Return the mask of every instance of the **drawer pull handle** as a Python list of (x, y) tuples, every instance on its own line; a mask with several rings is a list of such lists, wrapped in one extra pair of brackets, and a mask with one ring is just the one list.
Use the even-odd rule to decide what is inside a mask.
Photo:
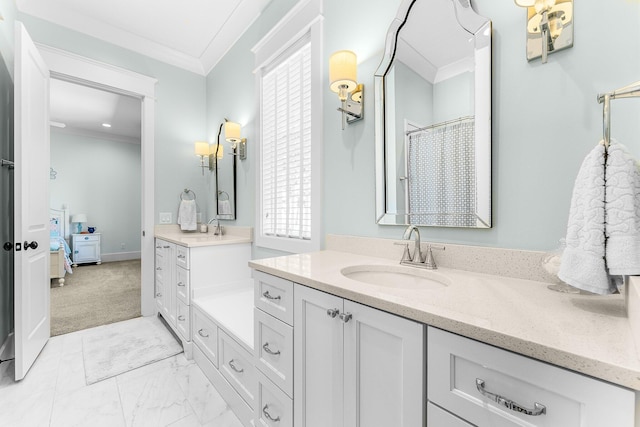
[(280, 417), (279, 416), (274, 418), (274, 417), (271, 416), (268, 411), (268, 405), (265, 405), (262, 411), (265, 417), (269, 420), (273, 422), (278, 422), (280, 421)]
[(159, 292), (155, 295), (158, 297), (162, 297), (162, 293), (160, 292)]
[(163, 269), (160, 267), (156, 267), (156, 271), (157, 270), (159, 271)]
[(527, 415), (534, 416), (538, 416), (546, 413), (546, 407), (543, 405), (536, 402), (534, 404), (534, 409), (528, 409), (515, 402), (488, 391), (484, 388), (485, 384), (484, 380), (476, 378), (476, 386), (478, 391), (484, 396), (504, 407), (513, 411)]
[(340, 319), (345, 323), (349, 322), (352, 318), (352, 314), (350, 313), (340, 313), (339, 316)]
[(177, 286), (182, 287), (186, 286), (185, 285), (183, 282), (179, 282), (178, 281)]
[(282, 298), (279, 295), (274, 297), (269, 294), (269, 291), (265, 291), (263, 294), (264, 297), (270, 300), (279, 300)]
[(163, 247), (161, 246), (156, 246), (157, 249), (161, 249)]
[(334, 318), (340, 313), (338, 309), (327, 309), (327, 316)]
[(179, 259), (183, 259), (186, 257), (184, 255), (180, 254), (177, 256)]
[(263, 346), (264, 351), (271, 355), (280, 355), (281, 353), (279, 350), (275, 351), (275, 352), (269, 348), (269, 344), (267, 341)]
[(170, 246), (168, 245), (165, 246), (162, 247), (166, 249), (170, 248)]
[(178, 318), (179, 321), (185, 321), (185, 317), (183, 315), (179, 315)]
[(199, 335), (205, 338), (208, 338), (209, 336), (207, 333), (206, 336), (203, 332), (203, 329), (199, 329), (198, 332)]
[(239, 373), (243, 373), (245, 369), (237, 368), (233, 362), (234, 362), (234, 359), (231, 359), (228, 363), (231, 368), (232, 369), (236, 372)]

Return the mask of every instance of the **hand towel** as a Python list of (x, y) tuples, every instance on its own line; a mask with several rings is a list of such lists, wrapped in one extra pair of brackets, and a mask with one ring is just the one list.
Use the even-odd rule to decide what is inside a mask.
[(606, 254), (607, 266), (611, 275), (640, 275), (640, 166), (624, 145), (612, 140), (608, 150), (606, 177), (606, 233), (607, 237)]
[(186, 231), (192, 231), (197, 229), (197, 208), (195, 200), (181, 200), (179, 208), (177, 221), (180, 226), (181, 230)]
[(569, 215), (566, 240), (566, 248), (563, 253), (558, 277), (570, 285), (583, 290), (599, 294), (608, 294), (614, 291), (615, 287), (607, 274), (605, 263), (605, 238), (604, 229), (605, 213), (604, 146), (599, 143), (585, 158), (578, 173), (574, 186)]
[(231, 209), (230, 201), (228, 200), (221, 200), (219, 201), (218, 202), (218, 213), (220, 214), (224, 214), (229, 215), (227, 214), (232, 214)]

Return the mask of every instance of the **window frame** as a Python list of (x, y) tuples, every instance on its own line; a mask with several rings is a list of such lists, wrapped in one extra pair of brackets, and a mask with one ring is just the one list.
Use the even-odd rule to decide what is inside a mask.
[[(322, 50), (322, 16), (320, 15), (319, 2), (312, 0), (297, 6), (252, 49), (256, 57), (257, 66), (255, 70), (257, 94), (257, 148), (256, 197), (255, 246), (293, 253), (300, 253), (321, 250), (322, 222), (321, 216), (323, 155)], [(265, 73), (284, 60), (283, 56), (288, 54), (305, 39), (309, 40), (311, 51), (311, 123), (311, 228), (310, 239), (306, 240), (295, 238), (265, 235), (262, 226), (263, 211), (262, 198), (263, 191), (262, 178), (263, 155), (262, 142), (262, 79)]]

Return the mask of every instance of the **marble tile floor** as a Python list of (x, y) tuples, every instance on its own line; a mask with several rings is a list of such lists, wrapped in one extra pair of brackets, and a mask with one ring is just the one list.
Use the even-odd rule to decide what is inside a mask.
[(82, 342), (82, 335), (89, 329), (51, 338), (25, 379), (19, 382), (13, 380), (13, 361), (0, 363), (0, 427), (73, 427), (128, 427), (139, 426), (162, 427), (243, 427), (220, 395), (193, 361), (186, 360), (183, 353), (88, 386), (85, 382)]

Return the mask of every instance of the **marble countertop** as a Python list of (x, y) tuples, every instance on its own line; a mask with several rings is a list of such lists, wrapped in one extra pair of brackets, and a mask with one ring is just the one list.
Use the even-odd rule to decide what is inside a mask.
[(433, 271), (449, 284), (438, 289), (420, 290), (378, 286), (350, 279), (340, 274), (343, 268), (356, 265), (398, 265), (397, 261), (350, 253), (328, 250), (324, 251), (250, 261), (250, 267), (323, 291), (492, 345), (636, 390), (640, 390), (640, 362), (629, 320), (625, 312), (624, 299), (621, 295), (601, 296), (557, 293), (547, 289), (548, 283), (444, 268)]
[(252, 229), (249, 227), (225, 227), (225, 233), (221, 236), (213, 234), (213, 227), (209, 226), (209, 232), (205, 233), (195, 232), (184, 232), (175, 226), (156, 226), (154, 234), (155, 237), (183, 246), (192, 248), (197, 247), (249, 243), (253, 242), (252, 235)]

